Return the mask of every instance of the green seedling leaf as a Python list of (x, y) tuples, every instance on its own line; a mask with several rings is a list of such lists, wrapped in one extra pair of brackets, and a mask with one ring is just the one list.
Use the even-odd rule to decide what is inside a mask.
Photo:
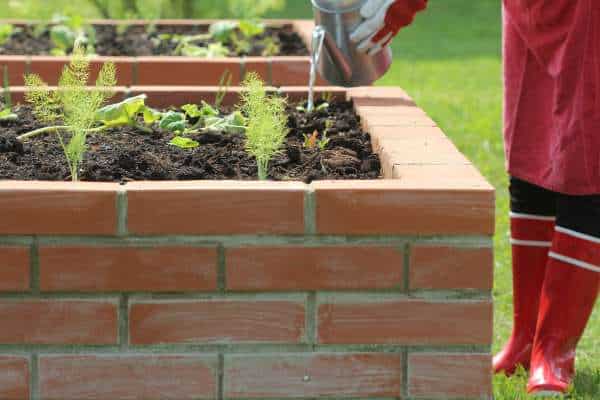
[(163, 115), (163, 117), (160, 123), (160, 128), (171, 132), (178, 133), (183, 133), (186, 128), (186, 119), (185, 114), (178, 112), (173, 111), (169, 111)]
[(190, 149), (195, 148), (199, 146), (198, 142), (192, 139), (180, 136), (176, 136), (168, 143), (171, 145), (184, 149)]
[(149, 107), (144, 107), (143, 112), (144, 123), (147, 125), (151, 125), (161, 120), (161, 119), (163, 115), (162, 113)]
[(305, 113), (307, 112), (306, 107), (305, 107), (301, 105), (300, 105), (296, 107), (296, 110), (300, 112)]
[(13, 111), (9, 108), (3, 109), (5, 110), (0, 111), (0, 121), (3, 121), (14, 120), (18, 119), (18, 115), (12, 112)]
[(235, 32), (235, 30), (239, 25), (235, 22), (229, 21), (222, 21), (212, 24), (209, 29), (209, 32), (212, 38), (221, 43), (225, 43), (229, 41)]
[(50, 37), (56, 49), (65, 52), (73, 47), (78, 35), (72, 30), (68, 27), (64, 25), (55, 25), (50, 30)]
[(240, 111), (236, 111), (225, 118), (227, 125), (225, 132), (231, 134), (235, 134), (239, 133), (240, 134), (245, 132), (246, 120), (242, 113)]
[(126, 125), (132, 124), (138, 114), (144, 111), (145, 107), (146, 94), (142, 94), (134, 97), (129, 98), (119, 103), (108, 105), (98, 110), (96, 114), (96, 120), (101, 122), (110, 127)]
[(202, 114), (200, 110), (196, 104), (187, 104), (181, 107), (181, 108), (189, 118), (198, 118), (202, 117)]
[(209, 53), (208, 48), (195, 45), (191, 44), (183, 44), (179, 49), (179, 53), (183, 56), (190, 57), (209, 58)]
[(18, 29), (13, 26), (14, 25), (8, 24), (0, 24), (0, 45), (1, 45), (5, 44), (16, 31)]
[(213, 107), (204, 101), (202, 101), (202, 106), (200, 110), (201, 116), (204, 117), (218, 116), (219, 114), (218, 110), (217, 110)]
[(264, 48), (262, 52), (262, 56), (268, 57), (269, 56), (274, 56), (278, 55), (281, 51), (281, 48), (279, 44), (271, 37), (266, 37), (261, 41), (262, 45)]
[(236, 52), (240, 54), (245, 54), (249, 53), (252, 49), (252, 45), (250, 41), (246, 39), (237, 37), (238, 36), (234, 36), (232, 42)]
[(259, 21), (249, 20), (243, 20), (239, 22), (239, 27), (240, 31), (245, 38), (251, 38), (263, 34), (265, 30), (265, 25)]
[(314, 109), (317, 111), (323, 111), (328, 109), (330, 105), (328, 105), (330, 104), (326, 102), (321, 104)]
[(222, 44), (220, 43), (212, 43), (214, 44), (209, 44), (205, 58), (218, 58), (225, 57), (229, 56), (229, 49)]

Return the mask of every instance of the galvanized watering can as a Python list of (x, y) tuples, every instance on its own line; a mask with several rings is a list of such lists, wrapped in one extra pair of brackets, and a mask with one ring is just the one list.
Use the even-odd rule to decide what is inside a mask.
[(370, 85), (385, 74), (391, 66), (392, 60), (392, 52), (390, 48), (386, 48), (374, 55), (359, 53), (356, 49), (357, 44), (351, 42), (350, 35), (360, 24), (363, 20), (360, 14), (360, 9), (367, 0), (312, 0), (316, 26), (313, 36), (313, 62), (318, 65), (318, 69), (322, 77), (334, 85), (347, 87), (364, 86)]

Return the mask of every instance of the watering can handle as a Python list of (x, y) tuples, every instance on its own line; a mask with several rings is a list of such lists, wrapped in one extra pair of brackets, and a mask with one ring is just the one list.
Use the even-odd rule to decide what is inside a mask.
[(322, 50), (324, 46), (329, 54), (331, 60), (338, 70), (341, 73), (345, 80), (350, 80), (353, 74), (352, 67), (346, 56), (339, 48), (335, 40), (331, 35), (324, 27), (319, 25), (314, 28), (312, 40), (313, 54), (313, 63), (318, 64), (322, 55)]

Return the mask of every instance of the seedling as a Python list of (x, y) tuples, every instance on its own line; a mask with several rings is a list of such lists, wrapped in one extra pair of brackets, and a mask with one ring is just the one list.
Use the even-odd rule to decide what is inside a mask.
[(85, 46), (87, 54), (93, 54), (95, 51), (96, 33), (93, 27), (85, 23), (83, 17), (76, 15), (68, 16), (58, 15), (53, 18), (53, 23), (50, 29), (50, 37), (54, 46), (51, 50), (51, 54), (60, 56), (68, 54), (70, 50), (74, 48), (75, 42)]
[(268, 176), (268, 165), (272, 158), (280, 152), (288, 132), (285, 110), (286, 102), (282, 98), (267, 95), (266, 88), (256, 73), (250, 73), (243, 83), (244, 90), (241, 95), (240, 109), (247, 117), (246, 140), (246, 150), (257, 160), (259, 179), (266, 180)]
[[(90, 70), (90, 63), (85, 54), (84, 48), (76, 41), (73, 55), (69, 64), (63, 71), (59, 83), (59, 90), (51, 91), (46, 83), (37, 75), (29, 75), (25, 77), (26, 85), (29, 89), (25, 96), (27, 102), (32, 104), (36, 116), (40, 121), (50, 124), (55, 124), (48, 127), (42, 128), (19, 137), (21, 141), (46, 132), (52, 132), (56, 133), (68, 162), (72, 180), (77, 182), (79, 174), (79, 167), (86, 150), (86, 139), (88, 134), (106, 129), (106, 126), (94, 127), (97, 123), (96, 114), (100, 108), (113, 94), (110, 88), (116, 85), (116, 72), (115, 65), (110, 62), (104, 64), (97, 78), (95, 91), (86, 88)], [(60, 132), (65, 130), (71, 134), (68, 143)], [(64, 125), (55, 125), (61, 121)]]
[(12, 111), (12, 101), (8, 76), (8, 68), (5, 64), (3, 67), (3, 86), (4, 108), (0, 113), (0, 121), (17, 120), (19, 116)]
[(309, 149), (313, 149), (317, 147), (322, 151), (325, 150), (326, 146), (329, 144), (330, 140), (327, 135), (328, 135), (328, 131), (333, 125), (333, 121), (327, 119), (326, 127), (320, 139), (318, 136), (319, 134), (318, 130), (315, 130), (312, 135), (308, 135), (304, 134), (304, 147)]
[(13, 34), (17, 33), (20, 29), (11, 24), (0, 24), (0, 46), (5, 44), (12, 36)]
[[(327, 102), (323, 102), (325, 103), (322, 103), (313, 109), (313, 112), (317, 112), (326, 110), (328, 109), (330, 104)], [(307, 113), (308, 111), (306, 107), (302, 105), (300, 105), (296, 107), (296, 110), (301, 112), (303, 113)]]
[(174, 51), (174, 55), (207, 58), (225, 57), (229, 55), (229, 49), (220, 43), (212, 43), (207, 46), (200, 46), (195, 43), (200, 42), (205, 42), (211, 37), (207, 34), (191, 35), (161, 34), (163, 35), (159, 35), (159, 40), (169, 40), (177, 45)]
[(215, 99), (214, 108), (219, 110), (225, 97), (231, 85), (233, 78), (231, 72), (227, 69), (221, 76), (219, 83), (219, 87)]
[(118, 103), (108, 105), (96, 111), (96, 120), (102, 123), (104, 127), (109, 128), (128, 126), (136, 128), (148, 133), (153, 132), (148, 128), (140, 124), (139, 117), (143, 116), (144, 124), (151, 125), (161, 119), (162, 115), (161, 113), (146, 106), (145, 102), (147, 95), (143, 94), (126, 99)]

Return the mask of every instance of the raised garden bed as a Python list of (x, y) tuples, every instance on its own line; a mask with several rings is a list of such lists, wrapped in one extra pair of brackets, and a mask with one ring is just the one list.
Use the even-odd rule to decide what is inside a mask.
[[(0, 398), (81, 399), (241, 399), (328, 398), (491, 399), (492, 287), (492, 237), (494, 230), (494, 190), (424, 112), (399, 88), (320, 89), (339, 101), (351, 101), (382, 162), (382, 179), (299, 182), (222, 181), (95, 183), (0, 181), (0, 310), (4, 322), (0, 334)], [(180, 87), (135, 87), (121, 90), (121, 95), (148, 94), (148, 104), (158, 108), (215, 100), (215, 89)], [(304, 89), (287, 87), (281, 92), (297, 102), (306, 97)], [(233, 88), (223, 100), (224, 107), (236, 104), (239, 90)], [(13, 100), (22, 101), (24, 88), (12, 88)]]
[[(265, 33), (249, 40), (250, 48), (241, 50), (231, 43), (225, 45), (229, 53), (227, 58), (215, 51), (211, 59), (195, 54), (195, 50), (180, 52), (181, 46), (164, 36), (168, 34), (202, 34), (208, 32), (210, 24), (227, 22), (210, 20), (162, 20), (155, 22), (128, 20), (121, 21), (103, 20), (94, 20), (89, 23), (98, 29), (95, 48), (98, 55), (94, 61), (97, 69), (106, 61), (115, 61), (119, 72), (118, 81), (121, 86), (144, 85), (216, 85), (226, 71), (230, 72), (233, 86), (239, 84), (248, 72), (253, 71), (259, 74), (264, 81), (274, 86), (295, 85), (307, 85), (310, 65), (308, 53), (313, 22), (302, 20), (264, 20), (267, 29)], [(22, 32), (15, 35), (15, 40), (6, 42), (4, 47), (0, 46), (0, 68), (6, 68), (9, 83), (14, 86), (22, 85), (24, 73), (37, 73), (50, 84), (57, 84), (60, 73), (69, 60), (68, 56), (47, 55), (53, 50), (48, 34), (43, 34), (39, 40), (32, 40), (30, 26), (36, 22), (19, 20), (0, 20), (0, 24), (11, 24), (22, 27)], [(265, 50), (265, 37), (279, 46), (279, 51), (272, 53)], [(192, 42), (198, 46), (203, 46), (212, 41), (208, 39)], [(126, 32), (125, 36), (119, 36), (120, 27)], [(17, 45), (17, 39), (22, 43)]]

